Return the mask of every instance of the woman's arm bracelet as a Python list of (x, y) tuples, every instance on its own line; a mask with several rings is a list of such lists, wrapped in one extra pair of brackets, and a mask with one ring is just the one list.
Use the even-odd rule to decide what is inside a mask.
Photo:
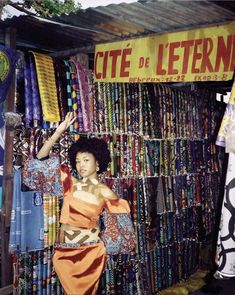
[(51, 137), (47, 139), (45, 143), (44, 143), (42, 147), (39, 151), (36, 157), (39, 159), (46, 157), (49, 155), (51, 149), (56, 141), (60, 138), (61, 134), (57, 131), (55, 131)]

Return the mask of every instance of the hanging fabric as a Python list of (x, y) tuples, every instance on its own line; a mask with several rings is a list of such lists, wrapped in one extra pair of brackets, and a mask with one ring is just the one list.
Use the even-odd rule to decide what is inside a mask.
[(43, 116), (45, 121), (54, 122), (60, 122), (60, 116), (57, 96), (55, 76), (53, 62), (52, 58), (46, 55), (37, 53), (36, 52), (32, 52), (34, 56), (36, 66), (38, 82), (39, 91), (42, 105)]

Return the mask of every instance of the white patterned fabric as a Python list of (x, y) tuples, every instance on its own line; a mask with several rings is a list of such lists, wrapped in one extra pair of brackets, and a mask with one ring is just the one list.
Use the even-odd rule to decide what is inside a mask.
[[(215, 275), (216, 278), (231, 277), (235, 277), (235, 153), (230, 152), (229, 156), (224, 197), (221, 214), (220, 226), (218, 235), (217, 248), (218, 265), (218, 269)], [(229, 102), (226, 109), (217, 139), (216, 144), (222, 146), (226, 148), (226, 152), (230, 151), (233, 144), (231, 141), (231, 136), (232, 132), (231, 126), (235, 126), (235, 81), (234, 81)], [(228, 142), (230, 146), (229, 149), (227, 148)], [(235, 138), (232, 140), (235, 141)]]
[(234, 124), (235, 122), (235, 79), (232, 88), (230, 97), (225, 112), (218, 134), (216, 141), (216, 144), (223, 147), (226, 147), (226, 141), (228, 134), (229, 136), (230, 126)]
[(235, 276), (235, 154), (230, 153), (226, 178), (226, 182), (225, 191), (222, 209), (221, 216), (220, 226), (218, 238), (217, 248), (217, 252), (219, 259), (218, 271), (217, 272), (223, 276), (230, 277)]

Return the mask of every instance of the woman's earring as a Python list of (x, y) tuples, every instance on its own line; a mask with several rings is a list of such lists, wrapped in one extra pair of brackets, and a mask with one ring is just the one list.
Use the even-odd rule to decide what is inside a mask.
[(99, 166), (97, 166), (96, 169), (97, 173), (99, 170)]

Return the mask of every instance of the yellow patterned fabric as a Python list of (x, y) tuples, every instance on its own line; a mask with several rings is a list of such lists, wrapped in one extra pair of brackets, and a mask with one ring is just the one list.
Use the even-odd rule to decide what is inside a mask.
[(220, 128), (217, 138), (216, 143), (218, 145), (224, 147), (226, 146), (226, 140), (228, 131), (231, 124), (231, 123), (235, 123), (235, 80), (234, 80), (229, 101), (226, 108), (225, 112)]
[(55, 74), (53, 60), (50, 56), (34, 52), (32, 52), (34, 56), (35, 60), (38, 83), (42, 107), (43, 117), (44, 120), (50, 122), (60, 122), (60, 117), (58, 101), (56, 85)]

